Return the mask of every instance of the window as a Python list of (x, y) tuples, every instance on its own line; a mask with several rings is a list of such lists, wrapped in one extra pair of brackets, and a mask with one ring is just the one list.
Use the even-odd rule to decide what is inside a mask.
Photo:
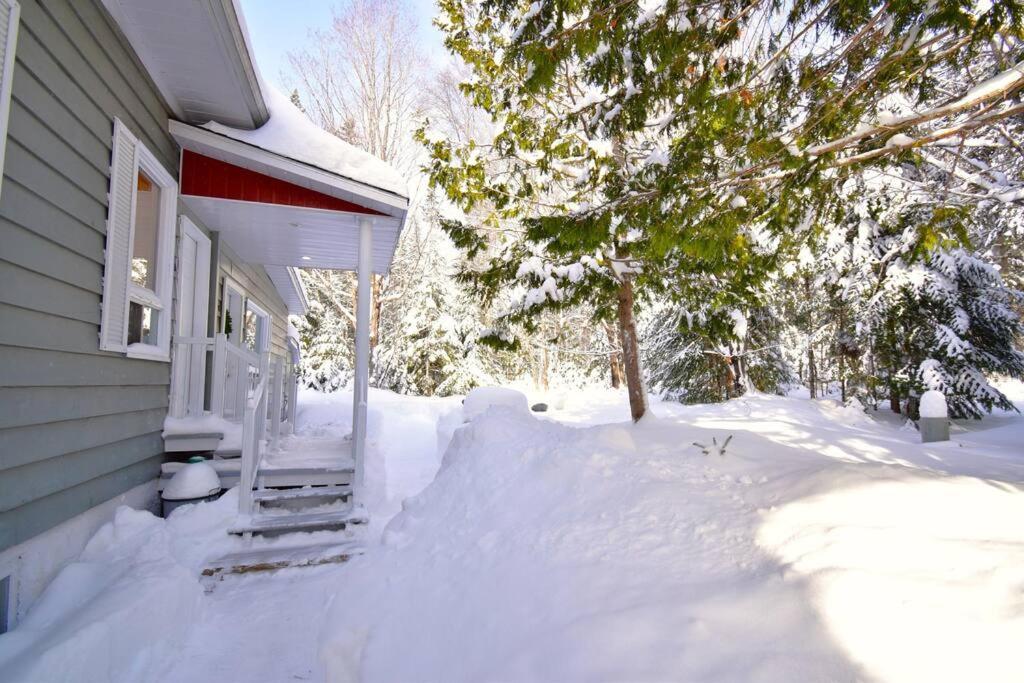
[(249, 350), (261, 353), (267, 349), (269, 321), (269, 314), (251, 301), (247, 301), (246, 305), (243, 335), (243, 343)]
[(108, 213), (100, 347), (105, 350), (125, 352), (130, 357), (169, 360), (171, 295), (173, 275), (173, 251), (176, 216), (177, 186), (173, 178), (160, 164), (149, 150), (135, 138), (120, 120), (115, 119)]
[(231, 344), (259, 353), (266, 351), (269, 347), (271, 319), (269, 313), (254, 301), (246, 297), (241, 286), (226, 277), (222, 279), (222, 295), (219, 302), (220, 330)]

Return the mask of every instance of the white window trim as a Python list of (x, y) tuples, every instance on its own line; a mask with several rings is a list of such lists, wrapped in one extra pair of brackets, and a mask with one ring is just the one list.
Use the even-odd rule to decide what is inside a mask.
[[(242, 321), (232, 321), (233, 329), (238, 329), (238, 337), (239, 343), (235, 345), (241, 348), (242, 336), (242, 327), (244, 324), (244, 316), (246, 303), (248, 299), (245, 289), (236, 281), (226, 275), (223, 278), (223, 285), (221, 291), (221, 303), (222, 309), (220, 315), (220, 322), (219, 329), (223, 332), (226, 326), (226, 320), (228, 311), (229, 289), (237, 294), (241, 302), (241, 307)], [(232, 343), (229, 335), (226, 335), (228, 342)]]
[(246, 297), (244, 301), (243, 310), (243, 333), (240, 337), (241, 345), (245, 346), (244, 333), (244, 313), (251, 309), (255, 312), (257, 316), (263, 318), (264, 323), (259, 339), (257, 339), (257, 348), (253, 350), (256, 354), (261, 354), (269, 350), (270, 346), (270, 330), (272, 323), (271, 314), (255, 301), (250, 298)]
[[(172, 320), (174, 255), (175, 237), (177, 222), (177, 184), (174, 178), (140, 140), (136, 144), (136, 156), (137, 170), (145, 173), (161, 189), (159, 216), (157, 255), (157, 273), (154, 292), (129, 281), (127, 301), (142, 304), (160, 312), (160, 318), (157, 335), (157, 344), (132, 343), (127, 345), (126, 356), (133, 358), (170, 362), (170, 347)], [(130, 259), (134, 253), (135, 223), (135, 212), (133, 199), (132, 230), (129, 245), (128, 273), (132, 272)], [(127, 323), (124, 330), (127, 336), (128, 328)]]

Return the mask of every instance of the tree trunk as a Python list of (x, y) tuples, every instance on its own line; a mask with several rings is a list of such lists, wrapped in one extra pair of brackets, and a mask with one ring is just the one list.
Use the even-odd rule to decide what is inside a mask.
[(640, 364), (639, 349), (634, 313), (634, 299), (631, 281), (628, 276), (623, 276), (618, 288), (618, 320), (622, 353), (632, 419), (637, 422), (645, 415), (648, 409), (647, 395)]
[(895, 388), (891, 386), (889, 399), (891, 411), (899, 415), (901, 412), (901, 404), (898, 392)]
[[(618, 389), (621, 385), (623, 380), (623, 374), (621, 354), (617, 351), (609, 354), (610, 375), (612, 388)], [(604, 326), (609, 345), (614, 347), (616, 343), (616, 336), (614, 328), (611, 324), (606, 322)]]
[(543, 350), (541, 370), (540, 371), (540, 380), (541, 390), (546, 394), (549, 388), (549, 364), (550, 366), (549, 351), (546, 345)]
[(810, 395), (812, 399), (816, 398), (817, 368), (816, 370), (813, 342), (808, 345), (808, 380)]

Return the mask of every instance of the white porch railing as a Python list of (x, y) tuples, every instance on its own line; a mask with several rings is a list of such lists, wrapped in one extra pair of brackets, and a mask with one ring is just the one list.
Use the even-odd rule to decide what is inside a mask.
[[(293, 431), (298, 391), (297, 370), (294, 363), (268, 353), (259, 354), (229, 343), (225, 335), (219, 334), (212, 338), (177, 338), (174, 343), (175, 353), (172, 375), (172, 401), (168, 413), (173, 417), (200, 417), (209, 413), (242, 424), (239, 512), (250, 515), (253, 510), (253, 488), (259, 484), (258, 474), (265, 443), (272, 450), (278, 449), (281, 435)], [(209, 377), (209, 411), (205, 410), (207, 354), (212, 351), (212, 359)]]
[(214, 347), (214, 339), (202, 337), (176, 337), (174, 344), (174, 361), (172, 367), (172, 377), (171, 404), (168, 411), (172, 417), (200, 417), (204, 415), (206, 369), (207, 365), (207, 352)]
[[(258, 353), (231, 344), (222, 333), (212, 338), (196, 337), (179, 337), (174, 340), (174, 361), (172, 367), (172, 398), (168, 413), (175, 418), (196, 417), (212, 414), (236, 423), (242, 421), (248, 394), (258, 383), (269, 367)], [(274, 387), (274, 393), (284, 393), (273, 401), (282, 412), (281, 419), (289, 424), (293, 422), (296, 387), (294, 366), (290, 362), (282, 369), (282, 384)], [(212, 351), (211, 370), (207, 373), (207, 355)], [(276, 357), (274, 362), (284, 364), (284, 359)], [(209, 402), (205, 399), (209, 385)]]
[(263, 451), (262, 450), (263, 439), (266, 427), (268, 377), (264, 374), (251, 392), (247, 396), (243, 420), (243, 436), (241, 452), (239, 504), (239, 513), (247, 515), (252, 514), (254, 506), (253, 495)]

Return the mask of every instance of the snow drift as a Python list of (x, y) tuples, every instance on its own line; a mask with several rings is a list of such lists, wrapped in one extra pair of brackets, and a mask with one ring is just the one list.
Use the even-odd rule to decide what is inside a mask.
[[(631, 424), (573, 428), (507, 409), (493, 408), (456, 432), (435, 481), (406, 505), (384, 532), (384, 547), (352, 564), (333, 601), (319, 650), (329, 680), (561, 681), (576, 680), (796, 681), (915, 680), (962, 681), (977, 671), (985, 681), (1013, 681), (1018, 670), (1014, 643), (1024, 641), (1024, 612), (1017, 595), (1024, 582), (1024, 541), (1012, 526), (1024, 513), (1024, 497), (1017, 488), (945, 473), (975, 469), (1024, 481), (1022, 463), (995, 460), (976, 452), (920, 446), (893, 428), (870, 421), (858, 407), (762, 396), (715, 406), (653, 405), (658, 417)], [(690, 443), (735, 434), (726, 458), (705, 458)]]
[(17, 629), (0, 640), (0, 668), (6, 681), (111, 681), (154, 680), (169, 665), (172, 652), (184, 642), (189, 623), (198, 611), (202, 590), (195, 574), (172, 557), (173, 534), (162, 520), (147, 512), (120, 507), (114, 519), (99, 530), (76, 561), (63, 569)]

